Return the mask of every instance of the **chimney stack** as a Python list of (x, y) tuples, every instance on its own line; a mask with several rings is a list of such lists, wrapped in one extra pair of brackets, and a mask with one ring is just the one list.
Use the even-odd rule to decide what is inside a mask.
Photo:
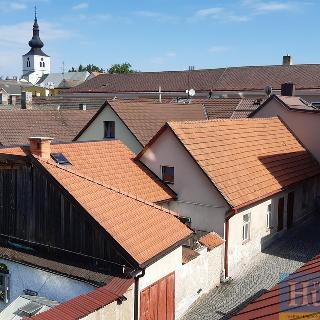
[(21, 108), (24, 109), (32, 109), (32, 94), (33, 93), (29, 92), (22, 91), (21, 94)]
[(288, 66), (293, 64), (293, 60), (291, 56), (290, 55), (286, 55), (284, 56), (283, 57), (283, 64), (284, 66)]
[(86, 104), (82, 103), (80, 103), (79, 106), (79, 110), (86, 110), (87, 108)]
[(51, 143), (53, 139), (54, 138), (46, 137), (29, 137), (30, 145), (30, 151), (32, 154), (41, 158), (44, 160), (48, 160), (50, 159), (51, 149)]
[(284, 96), (294, 96), (295, 94), (295, 85), (291, 82), (289, 83), (285, 83), (281, 85), (281, 95)]

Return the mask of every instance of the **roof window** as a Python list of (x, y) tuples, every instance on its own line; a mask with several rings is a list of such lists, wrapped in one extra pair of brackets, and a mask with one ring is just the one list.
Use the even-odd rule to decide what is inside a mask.
[(67, 158), (61, 153), (51, 153), (51, 156), (55, 162), (56, 162), (61, 165), (66, 165), (71, 164)]

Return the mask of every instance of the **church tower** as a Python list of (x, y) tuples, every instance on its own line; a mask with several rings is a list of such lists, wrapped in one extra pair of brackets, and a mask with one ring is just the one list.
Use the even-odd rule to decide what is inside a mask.
[(33, 27), (33, 38), (29, 41), (29, 45), (31, 48), (29, 52), (22, 56), (23, 62), (23, 78), (28, 81), (34, 84), (44, 75), (50, 73), (50, 57), (43, 52), (42, 48), (44, 45), (40, 38), (39, 33), (39, 26), (37, 20), (37, 13), (35, 7), (35, 15)]

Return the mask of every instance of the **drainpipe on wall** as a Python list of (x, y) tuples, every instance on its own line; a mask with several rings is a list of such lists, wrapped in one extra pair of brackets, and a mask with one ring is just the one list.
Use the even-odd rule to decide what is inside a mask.
[(230, 218), (234, 216), (237, 212), (237, 210), (235, 209), (230, 209), (232, 210), (228, 210), (226, 215), (225, 222), (225, 247), (224, 260), (225, 278), (226, 279), (227, 279), (229, 275), (228, 264), (228, 253), (229, 235), (229, 222)]
[(138, 320), (139, 316), (139, 309), (138, 311), (139, 303), (139, 279), (143, 277), (145, 274), (145, 269), (141, 269), (140, 271), (141, 273), (135, 276), (134, 281), (135, 279), (134, 294), (134, 320)]

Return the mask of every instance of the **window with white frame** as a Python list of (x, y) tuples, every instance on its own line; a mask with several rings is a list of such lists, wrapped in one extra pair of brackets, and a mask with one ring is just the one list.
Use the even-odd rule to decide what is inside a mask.
[(250, 229), (251, 217), (251, 213), (248, 213), (243, 215), (243, 223), (242, 238), (243, 242), (250, 240)]
[(7, 303), (9, 302), (9, 273), (8, 269), (6, 265), (0, 263), (0, 301)]
[(266, 223), (268, 229), (270, 229), (272, 226), (272, 208), (271, 203), (270, 203), (267, 208), (267, 212)]

